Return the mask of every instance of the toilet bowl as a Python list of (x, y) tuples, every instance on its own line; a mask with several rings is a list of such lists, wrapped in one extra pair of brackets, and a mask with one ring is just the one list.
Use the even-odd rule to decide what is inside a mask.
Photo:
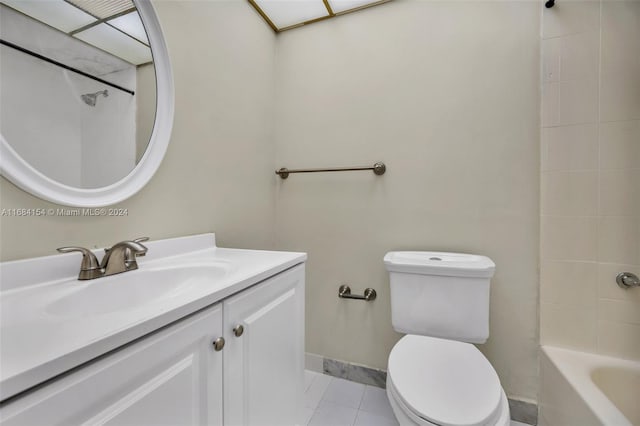
[(424, 336), (406, 335), (394, 346), (389, 357), (387, 379), (387, 394), (395, 415), (401, 425), (470, 426), (508, 426), (510, 422), (508, 402), (495, 371), (488, 361), (476, 347), (471, 344)]
[(392, 322), (394, 329), (408, 334), (396, 343), (389, 356), (387, 378), (387, 394), (395, 416), (401, 425), (469, 426), (507, 426), (511, 423), (508, 402), (496, 372), (484, 355), (471, 343), (484, 343), (489, 336), (489, 284), (496, 265), (486, 256), (438, 252), (390, 252), (383, 258), (390, 275)]

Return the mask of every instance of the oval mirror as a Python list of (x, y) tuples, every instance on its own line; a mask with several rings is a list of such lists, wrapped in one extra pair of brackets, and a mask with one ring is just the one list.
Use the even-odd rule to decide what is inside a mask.
[(168, 54), (157, 16), (150, 0), (0, 0), (0, 173), (14, 184), (36, 196), (59, 204), (81, 207), (96, 207), (114, 204), (132, 196), (148, 182), (158, 168), (167, 148), (173, 120), (173, 84)]

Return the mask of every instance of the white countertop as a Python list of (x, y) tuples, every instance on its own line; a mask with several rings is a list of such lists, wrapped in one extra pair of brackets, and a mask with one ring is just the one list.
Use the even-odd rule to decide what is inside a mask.
[[(139, 270), (89, 281), (76, 281), (81, 257), (76, 253), (0, 263), (0, 283), (3, 289), (0, 294), (0, 400), (4, 400), (203, 308), (306, 260), (306, 253), (300, 253), (216, 248), (214, 233), (194, 236), (144, 243), (149, 249), (147, 256), (138, 260)], [(114, 280), (125, 276), (129, 280), (144, 276), (145, 271), (185, 265), (218, 264), (223, 272), (211, 279), (192, 282), (185, 288), (170, 293), (170, 297), (162, 297), (122, 311), (86, 312), (82, 308), (65, 311), (74, 295), (103, 280)]]

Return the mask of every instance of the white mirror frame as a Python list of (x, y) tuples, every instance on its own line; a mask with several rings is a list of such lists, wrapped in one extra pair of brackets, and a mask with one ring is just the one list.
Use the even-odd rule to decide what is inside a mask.
[(133, 196), (146, 185), (158, 169), (167, 149), (171, 134), (174, 114), (174, 88), (171, 67), (167, 48), (158, 18), (150, 0), (133, 0), (147, 33), (155, 67), (157, 96), (155, 121), (149, 143), (145, 152), (136, 167), (126, 176), (116, 183), (101, 188), (87, 189), (72, 187), (53, 180), (41, 173), (25, 161), (9, 144), (0, 133), (0, 174), (25, 191), (42, 199), (67, 206), (82, 207), (101, 207), (115, 204)]

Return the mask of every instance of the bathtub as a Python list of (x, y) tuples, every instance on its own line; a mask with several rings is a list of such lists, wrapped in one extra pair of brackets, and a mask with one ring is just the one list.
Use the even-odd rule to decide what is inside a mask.
[(631, 361), (605, 356), (547, 346), (543, 346), (540, 360), (541, 376), (539, 426), (581, 426), (594, 425), (623, 426), (640, 425), (640, 361)]

